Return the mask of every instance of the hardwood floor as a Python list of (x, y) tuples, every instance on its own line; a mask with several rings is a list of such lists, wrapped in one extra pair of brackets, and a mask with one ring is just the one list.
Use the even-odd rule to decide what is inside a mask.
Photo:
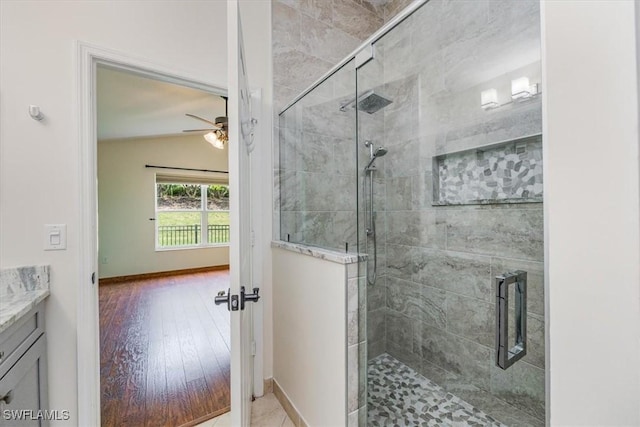
[(227, 270), (139, 280), (101, 286), (99, 290), (100, 322), (101, 413), (103, 426), (178, 426), (221, 414), (230, 407), (230, 334), (229, 314), (225, 306), (214, 306), (214, 297), (218, 291), (227, 289), (230, 275)]

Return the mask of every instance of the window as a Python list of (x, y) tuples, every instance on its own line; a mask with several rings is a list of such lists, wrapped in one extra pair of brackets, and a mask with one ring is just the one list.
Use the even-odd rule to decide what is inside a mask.
[(161, 249), (168, 248), (225, 245), (229, 243), (229, 190), (227, 184), (192, 184), (179, 182), (156, 182), (156, 248)]

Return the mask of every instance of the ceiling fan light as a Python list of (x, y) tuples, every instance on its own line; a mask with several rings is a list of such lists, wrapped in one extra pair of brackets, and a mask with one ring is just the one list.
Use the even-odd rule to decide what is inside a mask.
[(220, 139), (217, 133), (217, 132), (212, 131), (204, 135), (205, 140), (211, 144), (214, 147), (218, 149), (224, 149), (224, 141)]

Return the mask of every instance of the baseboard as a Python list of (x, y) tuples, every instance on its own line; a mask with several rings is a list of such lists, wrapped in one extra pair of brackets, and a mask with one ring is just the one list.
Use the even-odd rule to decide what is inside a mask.
[(297, 427), (308, 427), (308, 425), (290, 400), (286, 394), (281, 388), (275, 379), (272, 379), (273, 389), (274, 394), (289, 417), (294, 425)]
[(213, 271), (226, 270), (230, 269), (228, 264), (226, 265), (212, 266), (195, 268), (167, 271), (146, 273), (133, 275), (120, 276), (105, 278), (99, 278), (98, 281), (99, 285), (106, 285), (119, 283), (136, 280), (140, 280), (178, 275), (198, 273)]
[(181, 425), (180, 427), (193, 427), (198, 425), (204, 422), (224, 414), (230, 411), (231, 407), (227, 407), (209, 414), (192, 421)]
[(264, 394), (273, 393), (273, 379), (272, 377), (270, 378), (264, 379), (264, 385), (263, 392)]

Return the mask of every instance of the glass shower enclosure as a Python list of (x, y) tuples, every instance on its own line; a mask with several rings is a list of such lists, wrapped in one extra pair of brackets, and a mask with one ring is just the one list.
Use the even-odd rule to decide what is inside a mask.
[(433, 422), (491, 425), (545, 425), (545, 404), (543, 180), (539, 1), (528, 0), (435, 0), (415, 2), (282, 112), (279, 119), (280, 240), (366, 255), (360, 266), (360, 339), (367, 351), (362, 357), (360, 406), (368, 409), (360, 414), (360, 425), (412, 425)]

